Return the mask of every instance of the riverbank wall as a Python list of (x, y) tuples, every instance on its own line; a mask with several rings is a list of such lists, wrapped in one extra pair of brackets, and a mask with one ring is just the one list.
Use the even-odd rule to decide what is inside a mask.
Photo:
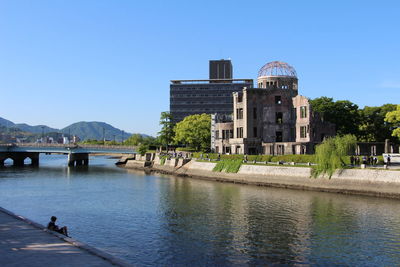
[(295, 189), (308, 190), (348, 194), (353, 194), (393, 198), (400, 199), (400, 170), (368, 169), (346, 169), (335, 172), (331, 178), (325, 177), (311, 178), (312, 167), (281, 166), (253, 165), (242, 164), (238, 173), (213, 172), (216, 163), (212, 162), (206, 162), (179, 158), (174, 158), (162, 160), (157, 157), (149, 156), (139, 157), (126, 161), (125, 168), (129, 168), (187, 177), (204, 179), (225, 182)]

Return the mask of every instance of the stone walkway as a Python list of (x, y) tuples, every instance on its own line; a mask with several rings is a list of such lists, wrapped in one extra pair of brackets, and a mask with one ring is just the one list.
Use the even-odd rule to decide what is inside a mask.
[(0, 208), (0, 266), (36, 266), (40, 267), (61, 266), (130, 266), (124, 262), (94, 248), (90, 247), (71, 238), (64, 238), (60, 235), (50, 233), (44, 230), (42, 226), (19, 216), (17, 216), (6, 210)]

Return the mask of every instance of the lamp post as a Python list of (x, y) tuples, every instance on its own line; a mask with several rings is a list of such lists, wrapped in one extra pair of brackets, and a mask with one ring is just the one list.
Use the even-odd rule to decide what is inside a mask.
[(105, 129), (103, 126), (103, 145), (105, 145)]
[(42, 144), (44, 141), (44, 126), (41, 126), (42, 130)]

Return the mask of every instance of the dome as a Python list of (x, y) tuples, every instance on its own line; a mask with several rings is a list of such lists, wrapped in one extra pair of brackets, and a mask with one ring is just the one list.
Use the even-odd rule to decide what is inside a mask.
[(258, 77), (267, 76), (276, 76), (293, 77), (297, 78), (297, 74), (294, 68), (288, 64), (284, 62), (278, 61), (274, 61), (266, 64), (260, 69), (258, 73)]

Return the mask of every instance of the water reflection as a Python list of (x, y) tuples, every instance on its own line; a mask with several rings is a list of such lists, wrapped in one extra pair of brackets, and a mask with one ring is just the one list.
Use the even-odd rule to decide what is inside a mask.
[(113, 166), (114, 161), (95, 159), (88, 168), (68, 168), (61, 157), (57, 163), (45, 163), (39, 168), (3, 168), (0, 172), (0, 205), (44, 224), (50, 215), (56, 214), (65, 221), (59, 223), (68, 225), (74, 237), (140, 266), (175, 265), (249, 266), (260, 265), (296, 265), (300, 264), (329, 266), (336, 265), (396, 265), (400, 260), (400, 201), (375, 198), (228, 184), (176, 177), (148, 174), (136, 171), (129, 171)]

